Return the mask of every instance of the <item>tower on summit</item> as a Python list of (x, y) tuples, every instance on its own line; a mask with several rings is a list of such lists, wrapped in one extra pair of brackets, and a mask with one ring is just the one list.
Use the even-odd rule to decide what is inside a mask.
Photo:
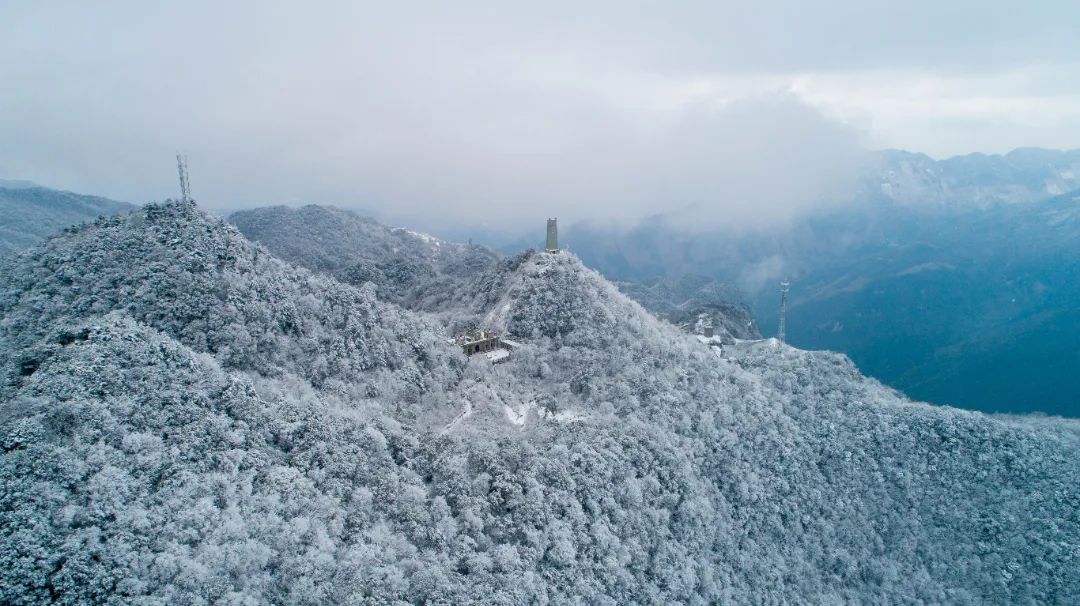
[(190, 201), (190, 189), (186, 156), (178, 153), (176, 157), (181, 193), (181, 201), (186, 202)]
[(548, 218), (547, 221), (546, 252), (555, 252), (559, 251), (557, 237), (557, 219)]
[(787, 299), (790, 286), (790, 282), (787, 278), (781, 282), (780, 289), (780, 293), (781, 297), (780, 308), (778, 331), (777, 337), (780, 344), (783, 345), (786, 339), (786, 315)]

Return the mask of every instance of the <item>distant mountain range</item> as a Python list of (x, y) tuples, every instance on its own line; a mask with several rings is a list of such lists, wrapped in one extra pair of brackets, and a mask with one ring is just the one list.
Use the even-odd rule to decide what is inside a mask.
[(44, 188), (28, 181), (0, 180), (0, 255), (29, 246), (67, 227), (135, 208), (135, 205), (95, 196), (84, 195)]
[(1034, 148), (1020, 148), (1003, 155), (971, 154), (939, 160), (935, 160), (926, 155), (897, 150), (886, 150), (876, 154), (864, 182), (870, 191), (902, 205), (933, 206), (954, 209), (988, 208), (1002, 204), (1025, 203), (1080, 190), (1080, 150), (1063, 151)]
[(792, 280), (788, 319), (788, 340), (801, 347), (847, 352), (865, 372), (920, 399), (984, 411), (1049, 413), (1080, 417), (1080, 376), (1068, 369), (1080, 367), (1080, 275), (1080, 193), (1060, 193), (1080, 186), (1080, 151), (1060, 152), (1023, 148), (1002, 156), (970, 155), (936, 162), (924, 155), (895, 151), (882, 152), (860, 188), (859, 199), (839, 209), (803, 218), (791, 225), (770, 230), (719, 229), (705, 233), (684, 230), (658, 217), (626, 232), (577, 225), (564, 230), (564, 238), (584, 262), (616, 280), (646, 282), (700, 273), (741, 290), (765, 334), (775, 333), (779, 305), (778, 282), (786, 276)]
[[(189, 203), (164, 203), (92, 221), (0, 261), (0, 603), (354, 604), (911, 603), (989, 604), (1074, 603), (1080, 592), (1075, 546), (1080, 543), (1080, 423), (1065, 419), (993, 416), (916, 403), (860, 373), (843, 354), (803, 351), (766, 340), (713, 349), (656, 318), (569, 252), (522, 252), (484, 265), (465, 281), (452, 280), (458, 254), (475, 258), (467, 247), (442, 258), (440, 244), (323, 209), (271, 210), (236, 222), (286, 236), (298, 257), (328, 263), (320, 273), (290, 263)], [(447, 341), (457, 309), (515, 341), (511, 356), (498, 366)], [(450, 288), (444, 305), (425, 311), (436, 292), (385, 269), (392, 242), (426, 279)], [(297, 221), (330, 230), (323, 239), (300, 246)], [(381, 282), (346, 283), (356, 263)], [(475, 299), (457, 297), (465, 282), (484, 288)], [(1037, 223), (1062, 217), (1063, 208), (1048, 207)], [(353, 231), (371, 242), (346, 242)]]

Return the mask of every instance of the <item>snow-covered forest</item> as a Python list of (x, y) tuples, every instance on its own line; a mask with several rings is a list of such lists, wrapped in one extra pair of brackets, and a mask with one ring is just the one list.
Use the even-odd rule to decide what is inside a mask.
[[(325, 265), (292, 266), (190, 203), (164, 203), (78, 227), (0, 263), (0, 603), (273, 604), (378, 603), (492, 604), (761, 603), (1076, 603), (1080, 594), (1080, 423), (1057, 418), (991, 416), (916, 403), (864, 376), (842, 355), (756, 342), (724, 356), (649, 313), (569, 253), (526, 253), (505, 259), (483, 257), (466, 272), (398, 273), (355, 250), (347, 261), (330, 251)], [(520, 343), (504, 365), (468, 357), (446, 340), (467, 324), (498, 330)], [(454, 291), (439, 299), (440, 283)]]
[[(494, 300), (498, 298), (510, 273), (517, 269), (518, 259), (504, 257), (481, 245), (453, 243), (404, 228), (393, 228), (345, 209), (316, 205), (295, 208), (280, 206), (256, 208), (235, 212), (228, 218), (248, 239), (263, 245), (276, 257), (355, 286), (373, 283), (380, 298), (412, 310), (425, 312), (457, 332), (480, 327)], [(620, 289), (655, 315), (692, 332), (700, 332), (701, 325), (710, 324), (723, 340), (761, 338), (739, 292), (710, 278), (690, 275), (677, 280), (652, 280), (648, 285), (628, 282), (617, 283)]]
[(761, 335), (745, 302), (746, 296), (738, 290), (715, 279), (695, 274), (686, 274), (677, 279), (654, 279), (645, 283), (635, 282), (616, 282), (617, 286), (628, 296), (638, 302), (653, 314), (683, 328), (698, 335), (705, 326), (711, 326), (717, 336), (728, 343), (738, 339), (760, 339)]
[(318, 205), (309, 205), (299, 208), (279, 206), (250, 209), (233, 213), (228, 219), (249, 239), (264, 245), (274, 255), (290, 263), (333, 276), (339, 281), (358, 286), (368, 283), (375, 285), (381, 298), (407, 308), (436, 314), (449, 309), (469, 309), (477, 295), (475, 282), (479, 276), (494, 269), (500, 259), (497, 254), (482, 246), (447, 242), (422, 233), (402, 228), (392, 228), (346, 210)]
[(134, 205), (96, 196), (85, 195), (43, 187), (31, 182), (0, 179), (0, 255), (9, 254), (41, 241), (66, 227), (93, 219), (99, 216), (130, 211)]

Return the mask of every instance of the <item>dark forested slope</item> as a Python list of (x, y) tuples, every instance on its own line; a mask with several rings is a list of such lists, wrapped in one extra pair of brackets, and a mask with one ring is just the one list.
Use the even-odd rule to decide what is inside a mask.
[(863, 204), (804, 219), (777, 230), (692, 233), (662, 221), (643, 224), (629, 233), (567, 228), (565, 238), (586, 263), (611, 277), (650, 285), (663, 276), (701, 273), (745, 290), (763, 334), (776, 334), (779, 280), (791, 278), (787, 328), (788, 341), (801, 347), (840, 351), (850, 356), (864, 372), (918, 399), (989, 412), (1041, 412), (1080, 418), (1080, 375), (1070, 370), (1080, 364), (1080, 306), (1080, 190), (1051, 198), (972, 208), (967, 205), (903, 204), (885, 198), (864, 200)]
[[(983, 210), (976, 213), (932, 215), (900, 215), (889, 225), (871, 226), (877, 242), (851, 254), (822, 259), (796, 274), (789, 310), (788, 335), (793, 343), (848, 352), (863, 371), (891, 384), (913, 397), (987, 411), (1041, 412), (1080, 417), (1080, 376), (1072, 370), (1080, 364), (1080, 304), (1080, 191), (1046, 200)], [(760, 300), (775, 305), (776, 295), (771, 292)]]
[(357, 288), (287, 265), (189, 204), (164, 204), (80, 228), (0, 263), (0, 479), (0, 603), (54, 602), (223, 603), (711, 603), (828, 602), (1069, 603), (1080, 594), (1076, 562), (1080, 430), (1074, 422), (1034, 418), (998, 418), (913, 403), (859, 374), (841, 355), (749, 343), (725, 358), (648, 313), (568, 253), (530, 253), (505, 260), (476, 306), (481, 321), (522, 341), (507, 363), (497, 366), (463, 356), (425, 316), (380, 300), (371, 288)]

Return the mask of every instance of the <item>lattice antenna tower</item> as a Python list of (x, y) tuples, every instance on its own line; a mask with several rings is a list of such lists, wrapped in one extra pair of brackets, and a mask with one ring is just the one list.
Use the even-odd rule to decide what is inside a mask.
[(778, 334), (777, 338), (781, 345), (785, 343), (786, 335), (786, 306), (787, 296), (789, 291), (790, 283), (788, 279), (784, 279), (780, 285), (780, 296), (781, 294), (779, 321)]
[(190, 189), (186, 156), (178, 153), (176, 157), (181, 193), (181, 201), (186, 202), (190, 201)]

